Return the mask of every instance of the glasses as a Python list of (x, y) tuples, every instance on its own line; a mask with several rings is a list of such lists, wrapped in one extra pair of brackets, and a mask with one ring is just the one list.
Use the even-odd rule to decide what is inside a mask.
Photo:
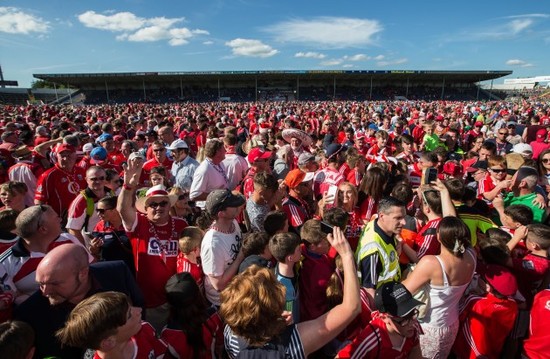
[(502, 135), (504, 135), (505, 136), (509, 134), (506, 132), (500, 132), (497, 134)]
[(107, 212), (105, 211), (113, 210), (113, 208), (104, 208), (106, 209), (101, 208), (97, 208), (96, 210), (98, 214), (103, 214)]
[(159, 207), (164, 207), (168, 205), (170, 203), (167, 201), (163, 201), (159, 202), (152, 202), (147, 205), (147, 207), (151, 207), (151, 208), (155, 209)]
[(550, 162), (550, 158), (543, 158), (542, 161), (542, 163), (546, 164)]
[(158, 149), (153, 149), (153, 152), (161, 152), (165, 151), (165, 148), (156, 148)]
[(412, 322), (417, 319), (419, 313), (419, 309), (414, 309), (411, 314), (410, 314), (406, 317), (402, 318), (398, 317), (390, 316), (391, 320), (396, 324), (403, 327), (408, 325)]
[(104, 181), (105, 179), (105, 177), (103, 176), (99, 177), (95, 177), (89, 178), (89, 180), (94, 182), (97, 181)]
[(489, 169), (491, 172), (498, 173), (502, 173), (506, 172), (506, 169), (495, 169), (491, 168)]

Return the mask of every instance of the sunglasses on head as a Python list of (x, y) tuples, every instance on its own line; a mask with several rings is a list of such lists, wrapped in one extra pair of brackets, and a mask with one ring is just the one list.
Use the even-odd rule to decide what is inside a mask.
[(147, 207), (151, 207), (151, 208), (155, 209), (159, 207), (163, 207), (167, 206), (169, 202), (167, 201), (162, 201), (160, 202), (149, 202), (151, 203), (147, 204)]

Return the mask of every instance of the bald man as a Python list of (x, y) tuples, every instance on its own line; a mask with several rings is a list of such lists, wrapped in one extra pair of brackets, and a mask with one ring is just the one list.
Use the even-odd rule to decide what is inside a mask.
[(143, 307), (144, 303), (143, 297), (135, 281), (125, 263), (121, 261), (101, 262), (89, 265), (87, 253), (82, 246), (75, 244), (64, 244), (53, 249), (43, 258), (36, 270), (36, 280), (40, 286), (40, 290), (36, 292), (16, 308), (14, 317), (30, 324), (34, 329), (36, 336), (36, 349), (35, 358), (50, 357), (73, 358), (82, 357), (83, 353), (81, 349), (66, 347), (62, 347), (53, 334), (63, 326), (70, 312), (80, 301), (98, 292), (111, 291), (118, 291), (126, 294), (131, 298), (133, 305)]

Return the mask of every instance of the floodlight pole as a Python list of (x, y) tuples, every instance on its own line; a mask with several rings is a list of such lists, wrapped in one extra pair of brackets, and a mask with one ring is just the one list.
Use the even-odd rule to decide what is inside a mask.
[(105, 79), (105, 84), (106, 94), (108, 104), (110, 102), (109, 93), (108, 84), (106, 80)]

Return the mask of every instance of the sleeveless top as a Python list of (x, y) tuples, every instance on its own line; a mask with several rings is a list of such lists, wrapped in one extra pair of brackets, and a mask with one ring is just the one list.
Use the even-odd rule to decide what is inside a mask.
[[(448, 327), (454, 324), (459, 319), (459, 302), (470, 282), (464, 284), (459, 286), (453, 286), (449, 285), (444, 263), (438, 255), (436, 257), (440, 264), (443, 274), (443, 286), (439, 286), (428, 284), (430, 303), (422, 323), (424, 325), (439, 327)], [(475, 256), (469, 248), (466, 252), (476, 262)], [(474, 271), (472, 271), (471, 277), (473, 277)]]

